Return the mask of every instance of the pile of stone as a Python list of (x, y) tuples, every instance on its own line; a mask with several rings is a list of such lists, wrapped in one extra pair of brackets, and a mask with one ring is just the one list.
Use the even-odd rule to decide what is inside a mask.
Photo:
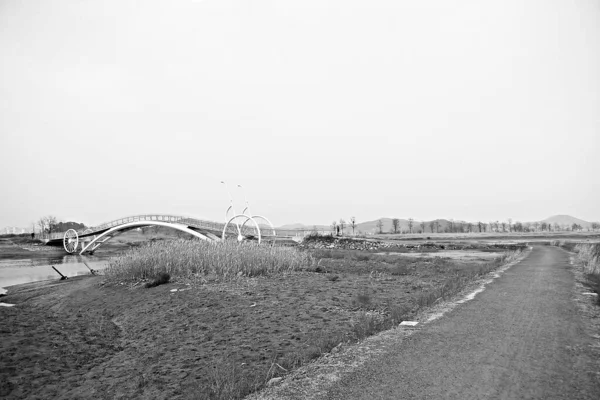
[(300, 245), (301, 247), (313, 249), (331, 249), (354, 250), (375, 250), (393, 247), (398, 247), (398, 245), (391, 243), (372, 240), (351, 239), (345, 238), (339, 238), (331, 236), (324, 236), (321, 238), (317, 238), (313, 236), (308, 240), (304, 240)]
[(415, 251), (440, 250), (505, 250), (515, 250), (525, 246), (520, 244), (493, 243), (487, 244), (463, 243), (436, 243), (432, 242), (418, 243), (402, 243), (386, 242), (374, 240), (343, 238), (327, 235), (323, 236), (311, 236), (305, 239), (299, 246), (308, 249), (332, 249), (365, 251), (395, 248), (402, 248)]

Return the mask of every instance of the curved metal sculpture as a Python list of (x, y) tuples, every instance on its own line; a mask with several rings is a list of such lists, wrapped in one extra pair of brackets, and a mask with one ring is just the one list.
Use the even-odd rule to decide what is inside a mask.
[[(266, 217), (259, 215), (252, 215), (242, 223), (241, 230), (243, 230), (246, 224), (250, 219), (255, 220), (262, 220), (266, 222), (270, 227), (272, 232), (272, 244), (274, 244), (276, 240), (275, 238), (276, 236), (276, 231), (273, 225)], [(261, 231), (261, 236), (264, 237), (264, 234), (263, 236)], [(260, 231), (260, 224), (258, 228)]]
[(72, 229), (68, 229), (64, 234), (63, 239), (63, 246), (66, 252), (70, 254), (74, 253), (77, 249), (78, 244), (79, 242), (79, 238), (76, 230)]
[(103, 244), (115, 236), (123, 232), (137, 227), (148, 226), (150, 225), (155, 226), (162, 226), (181, 231), (192, 235), (203, 240), (210, 240), (207, 236), (186, 226), (180, 224), (157, 221), (138, 221), (127, 223), (113, 227), (105, 231), (101, 234), (97, 236), (81, 250), (80, 255), (83, 255), (86, 251), (93, 252)]
[[(229, 206), (225, 213), (225, 224), (186, 216), (161, 214), (147, 214), (130, 216), (115, 220), (78, 232), (72, 229), (64, 233), (54, 233), (49, 236), (46, 242), (47, 245), (58, 246), (62, 245), (68, 253), (73, 253), (79, 250), (82, 255), (86, 252), (92, 253), (103, 244), (115, 236), (126, 231), (137, 227), (154, 226), (162, 226), (184, 232), (203, 240), (221, 241), (233, 236), (239, 241), (256, 239), (260, 244), (264, 239), (275, 242), (276, 238), (284, 238), (290, 236), (289, 231), (279, 231), (279, 235), (270, 221), (264, 216), (251, 214), (248, 201), (244, 191), (245, 208), (242, 213), (238, 214), (235, 209), (233, 199), (226, 183), (222, 180), (229, 198)], [(236, 185), (239, 189), (244, 190), (243, 185)], [(290, 235), (294, 237), (294, 232)]]
[(244, 241), (252, 236), (245, 226), (248, 221), (252, 221), (255, 227), (256, 231), (256, 235), (258, 239), (258, 243), (261, 244), (261, 233), (260, 228), (258, 224), (252, 217), (245, 214), (237, 214), (230, 218), (225, 225), (223, 229), (222, 236), (222, 241), (226, 240), (229, 226), (233, 222), (237, 219), (243, 218), (244, 222), (240, 225), (239, 223), (235, 222), (235, 226), (237, 233), (237, 238), (238, 242)]

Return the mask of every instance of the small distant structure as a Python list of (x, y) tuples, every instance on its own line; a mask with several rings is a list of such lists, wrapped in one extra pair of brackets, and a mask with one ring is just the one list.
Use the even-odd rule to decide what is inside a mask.
[(2, 234), (20, 234), (31, 233), (31, 230), (27, 230), (23, 228), (13, 227), (6, 227), (2, 229)]

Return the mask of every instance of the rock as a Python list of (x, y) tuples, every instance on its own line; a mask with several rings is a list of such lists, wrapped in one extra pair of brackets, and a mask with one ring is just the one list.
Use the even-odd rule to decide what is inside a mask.
[(341, 349), (342, 344), (341, 342), (331, 350), (331, 353), (334, 354), (338, 353)]
[(269, 380), (267, 384), (267, 387), (270, 387), (277, 384), (282, 381), (283, 378), (281, 377), (277, 377)]

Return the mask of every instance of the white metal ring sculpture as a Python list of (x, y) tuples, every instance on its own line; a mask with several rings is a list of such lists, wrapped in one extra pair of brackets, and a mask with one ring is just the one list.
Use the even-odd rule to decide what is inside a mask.
[[(272, 232), (272, 236), (275, 237), (276, 235), (276, 231), (273, 225), (266, 217), (259, 215), (252, 215), (250, 218), (254, 220), (262, 220), (266, 222), (270, 227)], [(242, 231), (249, 219), (246, 219), (243, 223), (241, 227)], [(273, 237), (273, 244), (275, 243), (275, 239)]]
[(261, 233), (260, 228), (258, 224), (254, 218), (245, 214), (237, 214), (230, 218), (225, 225), (223, 229), (222, 236), (222, 241), (226, 240), (227, 230), (230, 224), (239, 218), (243, 218), (244, 222), (240, 225), (236, 222), (235, 224), (237, 232), (237, 237), (238, 243), (246, 239), (248, 235), (243, 234), (246, 223), (250, 220), (253, 223), (256, 229), (259, 245), (261, 242)]
[(63, 237), (63, 246), (66, 251), (70, 254), (74, 253), (77, 249), (78, 244), (79, 240), (78, 236), (77, 231), (73, 229), (68, 229), (65, 233)]

